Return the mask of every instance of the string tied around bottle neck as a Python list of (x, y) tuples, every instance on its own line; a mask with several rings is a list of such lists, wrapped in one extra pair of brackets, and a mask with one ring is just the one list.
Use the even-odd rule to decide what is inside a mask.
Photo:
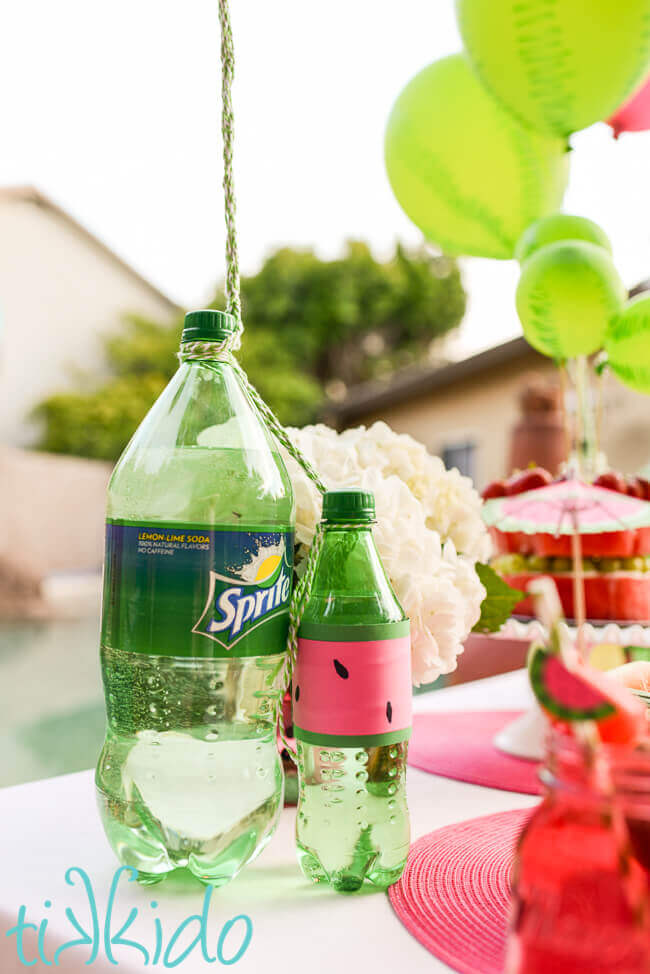
[(178, 356), (181, 361), (216, 361), (227, 362), (237, 374), (252, 402), (277, 440), (294, 460), (298, 463), (321, 494), (325, 493), (327, 488), (312, 465), (292, 441), (274, 413), (250, 381), (246, 373), (231, 353), (236, 349), (237, 334), (234, 334), (218, 342), (200, 341), (182, 343)]

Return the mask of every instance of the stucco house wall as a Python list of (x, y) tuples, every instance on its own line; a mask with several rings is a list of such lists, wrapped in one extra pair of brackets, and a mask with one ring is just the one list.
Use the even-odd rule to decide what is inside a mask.
[(133, 312), (171, 323), (182, 310), (49, 199), (31, 187), (0, 189), (0, 618), (44, 618), (64, 608), (67, 613), (96, 613), (102, 562), (106, 490), (111, 464), (31, 451), (39, 431), (29, 416), (34, 406), (52, 393), (69, 389), (86, 373), (94, 383), (104, 368), (103, 338), (120, 326), (123, 314)]
[[(327, 420), (340, 428), (384, 420), (396, 431), (410, 434), (425, 444), (430, 452), (438, 455), (457, 444), (470, 443), (474, 444), (474, 476), (478, 488), (507, 473), (511, 431), (518, 417), (518, 396), (527, 378), (533, 375), (556, 379), (557, 373), (553, 363), (534, 352), (521, 338), (462, 362), (414, 374), (410, 380), (397, 376), (384, 387), (351, 390), (348, 400), (331, 409)], [(650, 398), (629, 390), (611, 375), (604, 380), (602, 406), (602, 446), (612, 467), (627, 473), (637, 472), (650, 462)]]
[(34, 188), (0, 188), (0, 443), (28, 446), (34, 443), (38, 431), (29, 417), (31, 409), (49, 393), (70, 388), (71, 379), (80, 373), (100, 374), (103, 367), (102, 337), (117, 328), (125, 312), (138, 312), (167, 322), (179, 313), (178, 307), (60, 208)]
[(108, 463), (4, 447), (0, 447), (0, 510), (4, 512), (0, 537), (0, 555), (8, 560), (14, 557), (17, 562), (35, 573), (82, 572), (100, 572), (102, 567), (106, 490), (112, 466)]

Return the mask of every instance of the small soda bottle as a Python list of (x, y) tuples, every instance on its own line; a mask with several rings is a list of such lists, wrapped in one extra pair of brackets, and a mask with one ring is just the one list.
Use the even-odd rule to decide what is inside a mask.
[(215, 310), (188, 313), (181, 341), (179, 369), (139, 427), (115, 468), (108, 490), (101, 660), (107, 711), (107, 733), (96, 774), (99, 808), (107, 836), (120, 861), (138, 869), (140, 882), (152, 885), (177, 868), (187, 869), (206, 884), (223, 885), (260, 852), (272, 834), (282, 806), (283, 776), (276, 745), (276, 716), (281, 688), (272, 684), (285, 655), (292, 576), (294, 503), (290, 481), (273, 439), (250, 398), (229, 350), (237, 324), (232, 316)]
[(384, 890), (401, 876), (408, 853), (410, 832), (405, 785), (407, 746), (411, 725), (411, 675), (409, 623), (391, 588), (373, 541), (374, 496), (358, 489), (326, 492), (323, 503), (323, 537), (310, 595), (300, 622), (297, 663), (293, 680), (293, 722), (298, 751), (299, 792), (296, 829), (298, 856), (303, 872), (311, 881), (328, 883), (340, 892), (358, 890), (366, 880)]

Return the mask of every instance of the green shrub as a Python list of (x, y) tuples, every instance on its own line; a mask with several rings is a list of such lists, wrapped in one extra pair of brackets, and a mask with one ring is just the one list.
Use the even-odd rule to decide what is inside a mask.
[[(458, 325), (465, 311), (465, 296), (456, 262), (444, 257), (431, 257), (423, 252), (409, 253), (399, 246), (389, 262), (377, 262), (364, 242), (350, 242), (342, 259), (324, 262), (309, 250), (280, 249), (269, 257), (256, 275), (242, 278), (242, 315), (246, 330), (238, 357), (252, 382), (284, 424), (303, 425), (315, 419), (325, 400), (328, 383), (335, 379), (349, 386), (418, 359), (432, 342)], [(113, 378), (89, 392), (70, 391), (52, 395), (37, 407), (34, 413), (44, 426), (39, 446), (48, 451), (115, 460), (176, 368), (182, 319), (169, 326), (132, 314), (125, 318), (122, 329), (104, 339), (106, 356)], [(212, 306), (223, 308), (223, 295), (218, 292)]]

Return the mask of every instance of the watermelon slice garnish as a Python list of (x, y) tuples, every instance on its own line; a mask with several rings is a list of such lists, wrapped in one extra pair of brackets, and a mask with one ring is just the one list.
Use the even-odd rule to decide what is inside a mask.
[(540, 704), (551, 720), (571, 723), (590, 721), (597, 723), (601, 740), (612, 743), (630, 743), (647, 734), (646, 708), (628, 689), (606, 674), (595, 670), (577, 657), (569, 663), (564, 660), (555, 651), (539, 645), (532, 647), (529, 659), (529, 675), (532, 688)]
[(566, 721), (600, 720), (614, 713), (615, 707), (605, 695), (567, 667), (559, 656), (542, 646), (537, 646), (532, 649), (529, 660), (529, 674), (532, 687), (537, 699), (546, 711), (556, 717)]

